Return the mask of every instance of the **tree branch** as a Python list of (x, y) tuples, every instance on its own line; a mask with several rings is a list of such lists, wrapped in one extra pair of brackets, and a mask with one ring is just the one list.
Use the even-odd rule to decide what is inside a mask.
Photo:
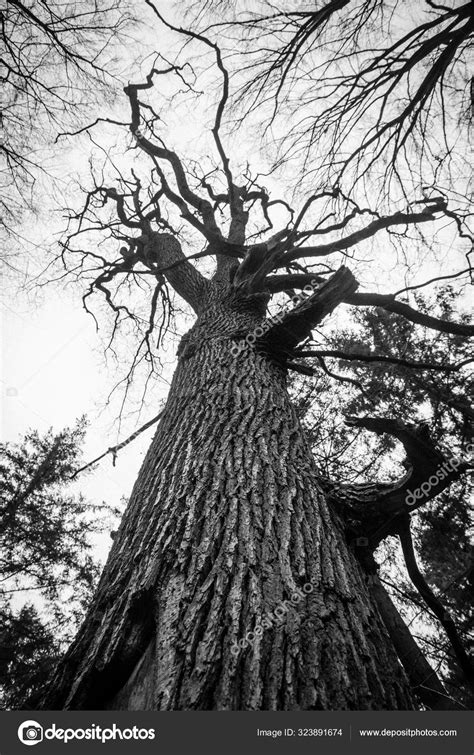
[(409, 519), (407, 516), (400, 523), (399, 536), (408, 573), (412, 582), (428, 606), (441, 623), (448, 637), (456, 657), (470, 687), (474, 690), (474, 662), (467, 653), (460, 638), (452, 618), (430, 588), (419, 569), (414, 551)]
[(314, 327), (326, 316), (331, 312), (357, 288), (357, 282), (348, 268), (342, 266), (335, 274), (305, 300), (284, 315), (282, 319), (271, 326), (265, 335), (265, 339), (275, 350), (291, 352), (298, 344), (310, 335)]
[(248, 248), (245, 256), (234, 274), (233, 285), (234, 289), (246, 294), (255, 292), (261, 290), (266, 276), (276, 265), (281, 256), (290, 232), (286, 230), (277, 233), (265, 242), (253, 245)]
[(296, 355), (298, 358), (319, 357), (331, 357), (343, 360), (354, 361), (358, 361), (370, 363), (380, 363), (395, 364), (413, 369), (424, 370), (429, 370), (449, 372), (455, 372), (470, 363), (474, 362), (474, 359), (468, 359), (454, 365), (448, 364), (445, 365), (436, 363), (408, 360), (401, 358), (372, 354), (350, 353), (340, 350), (321, 350), (310, 350), (298, 351)]
[[(146, 82), (141, 84), (130, 84), (123, 89), (129, 98), (131, 110), (131, 117), (130, 130), (135, 138), (138, 145), (144, 152), (155, 158), (168, 162), (173, 171), (181, 200), (195, 208), (202, 218), (202, 223), (195, 218), (195, 224), (208, 241), (217, 244), (223, 241), (223, 237), (216, 223), (212, 206), (209, 202), (191, 190), (181, 160), (175, 152), (165, 147), (156, 145), (143, 135), (140, 129), (140, 103), (137, 95), (140, 90), (153, 88), (153, 75), (176, 70), (176, 66), (164, 71), (159, 71), (153, 67), (146, 78)], [(166, 186), (165, 190), (171, 191), (170, 187)]]
[(387, 311), (400, 315), (412, 322), (437, 331), (470, 337), (474, 335), (474, 326), (470, 325), (442, 320), (420, 312), (414, 309), (405, 302), (396, 301), (394, 295), (390, 294), (384, 294), (359, 292), (352, 294), (344, 300), (346, 303), (357, 306), (371, 306), (383, 308)]
[(443, 210), (447, 201), (440, 196), (432, 200), (433, 205), (418, 213), (397, 212), (392, 215), (378, 218), (364, 228), (354, 232), (349, 235), (331, 243), (314, 246), (298, 246), (291, 249), (282, 257), (280, 267), (287, 265), (290, 261), (308, 257), (315, 257), (324, 256), (347, 249), (373, 236), (381, 230), (397, 225), (409, 225), (437, 219), (435, 213)]
[(346, 422), (349, 426), (361, 427), (378, 434), (388, 433), (401, 441), (405, 448), (406, 458), (404, 465), (408, 470), (406, 475), (394, 482), (377, 482), (344, 484), (322, 477), (319, 482), (334, 506), (341, 511), (343, 518), (350, 522), (347, 535), (353, 540), (362, 539), (365, 548), (372, 552), (385, 537), (398, 534), (398, 527), (400, 518), (424, 505), (435, 497), (474, 465), (469, 461), (452, 458), (448, 459), (437, 449), (429, 436), (426, 426), (417, 427), (394, 419), (381, 417), (346, 417)]
[(431, 710), (456, 710), (461, 709), (447, 693), (438, 676), (426, 659), (392, 601), (377, 575), (370, 573), (369, 589), (381, 616), (414, 691), (425, 705)]
[(73, 480), (82, 472), (86, 470), (101, 460), (109, 454), (112, 454), (113, 460), (113, 466), (115, 466), (116, 458), (119, 451), (134, 440), (140, 434), (157, 422), (162, 417), (164, 410), (157, 415), (142, 426), (128, 437), (128, 438), (114, 446), (109, 448), (102, 454), (78, 469), (71, 475), (70, 479)]
[(209, 282), (188, 260), (182, 251), (180, 243), (172, 234), (151, 232), (141, 237), (145, 246), (145, 258), (154, 260), (158, 264), (157, 273), (161, 270), (175, 291), (199, 314), (207, 301), (207, 293), (209, 286)]

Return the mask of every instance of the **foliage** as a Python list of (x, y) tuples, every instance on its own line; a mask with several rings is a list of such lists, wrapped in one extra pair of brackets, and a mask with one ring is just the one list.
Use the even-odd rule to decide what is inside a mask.
[(18, 709), (27, 708), (33, 705), (35, 696), (44, 686), (61, 653), (61, 647), (55, 627), (41, 618), (36, 608), (31, 604), (26, 604), (16, 611), (9, 604), (2, 601), (0, 609), (0, 621), (2, 628), (0, 634), (0, 705), (1, 709)]
[[(292, 389), (322, 475), (343, 482), (363, 483), (397, 479), (405, 471), (401, 465), (404, 457), (395, 439), (389, 434), (376, 435), (346, 426), (343, 418), (352, 415), (377, 415), (425, 425), (431, 438), (446, 451), (446, 458), (462, 458), (472, 438), (472, 411), (466, 398), (472, 389), (472, 371), (469, 364), (470, 349), (464, 339), (423, 329), (399, 317), (390, 317), (383, 309), (366, 310), (357, 317), (357, 326), (338, 329), (329, 337), (314, 344), (315, 352), (338, 352), (338, 357), (324, 357), (334, 378), (317, 371), (316, 379), (296, 379)], [(471, 482), (463, 477), (431, 500), (411, 518), (418, 554), (426, 580), (454, 619), (468, 651), (472, 652), (473, 617), (470, 610), (473, 576)], [(450, 694), (467, 707), (472, 706), (472, 693), (467, 689), (443, 630), (411, 584), (400, 560), (400, 550), (393, 540), (384, 544), (377, 554), (382, 574), (396, 604), (409, 624), (415, 623), (415, 635), (433, 667), (441, 672)], [(419, 311), (435, 311), (449, 320), (458, 310), (457, 301), (460, 295), (450, 285), (438, 289), (435, 302), (417, 293), (416, 300)], [(465, 363), (463, 368), (450, 371), (423, 369), (422, 364), (453, 366)], [(393, 362), (357, 361), (357, 355), (361, 358), (390, 358)], [(348, 385), (347, 379), (357, 381)]]
[(0, 685), (0, 698), (3, 707), (21, 707), (28, 703), (27, 697), (40, 687), (66, 642), (70, 640), (82, 617), (99, 574), (99, 566), (92, 557), (92, 537), (108, 529), (118, 512), (105, 504), (91, 504), (81, 496), (69, 492), (70, 478), (79, 465), (86, 424), (83, 418), (74, 427), (55, 434), (51, 429), (44, 437), (31, 430), (19, 444), (6, 443), (0, 444), (0, 547), (0, 606), (3, 627), (1, 635), (2, 681)]

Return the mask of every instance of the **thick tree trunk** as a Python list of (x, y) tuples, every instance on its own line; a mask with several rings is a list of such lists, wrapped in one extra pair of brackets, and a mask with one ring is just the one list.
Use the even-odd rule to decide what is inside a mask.
[(345, 543), (341, 528), (318, 486), (313, 458), (287, 393), (285, 371), (271, 355), (251, 348), (236, 357), (231, 352), (237, 333), (252, 330), (263, 315), (256, 297), (235, 303), (224, 295), (205, 308), (181, 344), (179, 362), (161, 423), (144, 462), (105, 569), (91, 611), (53, 681), (44, 707), (132, 709), (280, 710), (289, 709), (412, 709), (410, 687), (359, 567)]

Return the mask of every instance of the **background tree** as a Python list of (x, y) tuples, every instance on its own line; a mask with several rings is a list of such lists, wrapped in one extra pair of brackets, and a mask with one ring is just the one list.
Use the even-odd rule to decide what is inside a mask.
[(246, 2), (237, 4), (211, 0), (191, 7), (192, 22), (208, 23), (222, 38), (238, 44), (224, 45), (233, 59), (237, 55), (234, 105), (240, 111), (237, 119), (258, 118), (268, 143), (279, 148), (273, 166), (285, 166), (286, 181), (293, 175), (297, 184), (338, 185), (346, 192), (386, 207), (399, 199), (400, 194), (411, 200), (419, 198), (420, 188), (452, 193), (458, 203), (469, 193), (469, 133), (472, 123), (472, 81), (467, 64), (467, 54), (472, 45), (474, 22), (470, 3), (454, 2), (441, 5), (430, 0), (414, 4), (399, 0), (364, 0), (361, 4), (346, 0), (331, 0), (316, 8), (312, 3)]
[[(465, 340), (446, 335), (424, 333), (401, 317), (390, 317), (381, 309), (363, 311), (348, 330), (340, 329), (324, 338), (320, 332), (312, 352), (315, 358), (323, 361), (325, 371), (321, 372), (315, 360), (315, 378), (299, 379), (293, 390), (319, 468), (328, 479), (359, 484), (361, 491), (383, 479), (393, 480), (404, 471), (402, 466), (397, 473), (397, 440), (387, 432), (377, 436), (344, 423), (346, 416), (374, 413), (423, 426), (430, 437), (443, 447), (446, 458), (462, 458), (462, 449), (472, 438), (469, 401), (470, 379), (462, 365), (470, 362)], [(428, 500), (411, 519), (411, 526), (422, 571), (447, 612), (454, 616), (465, 646), (469, 649), (472, 626), (469, 592), (472, 588), (472, 546), (470, 542), (470, 488), (467, 480), (459, 480), (433, 499)], [(452, 647), (442, 626), (408, 576), (400, 547), (392, 537), (375, 552), (381, 580), (433, 667), (439, 671), (451, 696), (468, 707), (472, 706), (472, 695), (459, 669)], [(436, 292), (436, 308), (446, 316), (452, 315), (458, 297), (450, 286)], [(418, 294), (419, 308), (426, 312), (434, 308)], [(398, 454), (399, 465), (404, 458)]]
[(68, 164), (74, 158), (55, 141), (60, 131), (76, 128), (93, 117), (106, 102), (111, 108), (123, 82), (133, 69), (134, 34), (137, 25), (132, 8), (126, 0), (109, 0), (99, 3), (94, 0), (70, 0), (64, 3), (56, 0), (8, 0), (0, 12), (0, 79), (2, 87), (0, 158), (0, 235), (3, 246), (1, 258), (3, 276), (14, 285), (24, 284), (45, 268), (54, 228), (56, 213), (60, 213), (64, 199), (71, 187)]
[[(474, 330), (459, 314), (426, 312), (405, 299), (406, 286), (393, 295), (358, 290), (358, 282), (342, 261), (351, 254), (353, 266), (364, 275), (371, 257), (370, 239), (384, 249), (383, 264), (390, 268), (392, 250), (418, 253), (411, 234), (449, 223), (463, 243), (461, 220), (443, 195), (429, 194), (384, 214), (358, 202), (339, 187), (316, 187), (295, 206), (262, 187), (245, 160), (246, 142), (236, 143), (232, 162), (224, 146), (223, 124), (229, 97), (229, 75), (219, 46), (208, 36), (167, 24), (155, 7), (158, 19), (189, 42), (174, 64), (158, 56), (144, 81), (125, 87), (130, 109), (128, 156), (118, 166), (110, 159), (94, 169), (83, 208), (71, 210), (71, 223), (60, 257), (66, 269), (87, 282), (83, 302), (89, 312), (101, 298), (113, 315), (112, 335), (139, 333), (138, 348), (124, 382), (126, 391), (139, 364), (154, 365), (157, 336), (162, 345), (177, 296), (194, 312), (194, 325), (180, 340), (177, 368), (157, 432), (143, 465), (87, 617), (51, 683), (43, 703), (44, 707), (188, 709), (402, 709), (424, 705), (443, 709), (455, 705), (409, 633), (378, 578), (372, 551), (387, 537), (399, 535), (411, 574), (448, 634), (460, 668), (472, 680), (472, 665), (457, 629), (421, 581), (414, 558), (408, 519), (420, 506), (407, 506), (407, 495), (434, 474), (446, 458), (423, 426), (377, 415), (349, 419), (351, 426), (391, 435), (403, 444), (407, 457), (407, 473), (387, 483), (339, 483), (322, 476), (287, 392), (287, 372), (312, 373), (310, 337), (341, 304), (349, 315), (360, 308), (378, 307), (387, 318), (397, 316), (411, 325), (465, 340)], [(185, 160), (167, 143), (164, 124), (179, 118), (181, 104), (192, 114), (200, 102), (208, 113), (212, 83), (207, 53), (213, 57), (222, 85), (210, 129), (214, 151), (207, 162), (194, 160), (192, 145)], [(425, 497), (438, 495), (470, 467), (464, 458)], [(438, 356), (434, 371), (458, 372), (466, 366)], [(262, 617), (285, 604), (285, 620), (262, 627)], [(288, 610), (288, 601), (306, 587), (309, 596)], [(283, 301), (301, 291), (292, 308), (282, 311)], [(251, 647), (238, 644), (257, 628)], [(193, 133), (194, 149), (202, 149), (203, 142)]]
[(0, 703), (3, 708), (23, 708), (31, 706), (55, 664), (76, 631), (97, 581), (99, 566), (92, 557), (93, 546), (91, 537), (104, 531), (118, 513), (105, 504), (93, 505), (80, 496), (66, 492), (73, 473), (79, 465), (85, 424), (83, 419), (74, 427), (55, 434), (51, 431), (41, 438), (36, 431), (28, 433), (20, 444), (0, 444), (0, 542), (2, 555), (0, 561), (0, 609), (1, 621), (0, 642)]
[(2, 62), (0, 70), (3, 87), (2, 130), (2, 183), (0, 199), (4, 224), (12, 223), (22, 208), (32, 204), (34, 185), (43, 173), (48, 174), (48, 162), (44, 150), (50, 147), (58, 131), (78, 122), (85, 109), (89, 111), (95, 105), (90, 94), (95, 94), (97, 102), (111, 97), (114, 89), (113, 71), (107, 71), (113, 51), (113, 43), (125, 29), (130, 20), (130, 15), (124, 11), (124, 3), (114, 0), (100, 6), (91, 0), (75, 0), (66, 4), (52, 1), (38, 3), (9, 0), (1, 15)]

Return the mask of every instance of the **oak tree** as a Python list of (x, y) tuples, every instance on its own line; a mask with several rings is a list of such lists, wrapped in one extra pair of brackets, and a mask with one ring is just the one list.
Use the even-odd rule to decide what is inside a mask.
[[(87, 617), (49, 686), (42, 704), (50, 708), (275, 710), (448, 708), (456, 705), (422, 654), (379, 579), (372, 551), (387, 537), (399, 535), (410, 575), (445, 628), (462, 671), (472, 683), (472, 664), (456, 627), (422, 580), (413, 548), (409, 518), (429, 499), (443, 492), (471, 466), (463, 455), (449, 468), (445, 454), (423, 426), (395, 417), (367, 414), (347, 418), (350, 426), (395, 437), (406, 451), (406, 473), (390, 482), (356, 483), (327, 479), (319, 467), (288, 391), (289, 374), (314, 374), (314, 358), (326, 373), (328, 355), (313, 347), (315, 334), (327, 332), (338, 317), (373, 308), (387, 319), (399, 318), (417, 333), (430, 331), (465, 341), (474, 329), (460, 314), (427, 312), (409, 297), (411, 285), (389, 294), (360, 285), (350, 266), (364, 278), (373, 249), (383, 249), (382, 262), (389, 268), (399, 252), (416, 258), (425, 237), (448, 223), (462, 245), (466, 244), (466, 216), (444, 192), (429, 191), (416, 197), (398, 196), (398, 206), (383, 211), (336, 184), (314, 185), (306, 195), (280, 196), (263, 184), (258, 166), (253, 172), (244, 135), (239, 143), (226, 129), (231, 80), (221, 47), (210, 34), (175, 26), (164, 19), (155, 4), (147, 2), (168, 34), (186, 43), (171, 62), (159, 54), (145, 78), (124, 88), (129, 110), (127, 155), (121, 164), (109, 153), (101, 169), (93, 167), (83, 207), (70, 210), (70, 226), (60, 254), (66, 273), (86, 282), (83, 304), (92, 313), (100, 297), (113, 316), (112, 339), (125, 333), (138, 335), (138, 344), (124, 383), (126, 391), (141, 365), (157, 371), (157, 349), (180, 320), (174, 317), (177, 306), (193, 316), (193, 326), (180, 338), (177, 367), (155, 435), (136, 482)], [(190, 124), (200, 102), (209, 115), (216, 77), (209, 79), (212, 64), (221, 85), (209, 127), (212, 143), (200, 162), (180, 153), (166, 127), (179, 112)], [(463, 374), (469, 360), (453, 361), (446, 351), (432, 363), (399, 355), (364, 352), (362, 358), (426, 370)], [(409, 494), (429, 481), (429, 491), (411, 501)]]

